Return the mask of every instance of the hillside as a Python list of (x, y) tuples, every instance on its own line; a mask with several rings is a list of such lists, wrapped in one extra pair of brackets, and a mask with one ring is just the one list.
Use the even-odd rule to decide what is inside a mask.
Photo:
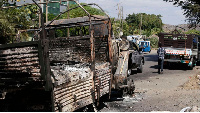
[[(181, 29), (181, 28), (184, 28), (187, 31), (191, 29), (196, 29), (196, 30), (200, 31), (200, 27), (197, 27), (197, 28), (190, 28), (190, 29), (187, 27), (190, 26), (188, 24), (180, 24), (180, 25), (179, 24), (177, 28), (179, 30), (179, 29), (181, 30), (184, 31), (183, 29)], [(165, 24), (165, 25), (163, 25), (163, 30), (164, 32), (169, 32), (174, 30), (176, 26), (173, 25)], [(181, 28), (180, 27), (181, 27)]]

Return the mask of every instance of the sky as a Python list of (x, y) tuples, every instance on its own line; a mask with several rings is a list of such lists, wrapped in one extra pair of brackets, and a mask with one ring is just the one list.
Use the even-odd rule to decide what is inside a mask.
[(174, 3), (169, 2), (165, 2), (162, 0), (79, 0), (80, 3), (84, 2), (85, 3), (95, 3), (99, 5), (101, 7), (112, 17), (118, 18), (118, 14), (117, 5), (119, 2), (120, 6), (123, 6), (124, 14), (124, 18), (126, 17), (130, 14), (137, 13), (143, 13), (160, 15), (162, 16), (162, 20), (164, 24), (178, 25), (179, 24), (187, 24), (187, 22), (185, 22), (185, 17), (183, 14), (183, 10), (181, 10), (181, 7), (177, 7), (172, 4)]
[[(120, 4), (120, 6), (123, 6), (124, 18), (128, 16), (129, 14), (138, 13), (143, 13), (160, 15), (162, 16), (162, 20), (164, 24), (176, 25), (181, 24), (187, 24), (187, 22), (185, 22), (185, 17), (183, 14), (183, 10), (181, 10), (181, 7), (177, 7), (172, 4), (174, 3), (169, 2), (165, 2), (162, 0), (79, 0), (80, 3), (95, 3), (99, 5), (101, 7), (108, 13), (110, 17), (113, 17), (118, 18), (118, 15), (117, 4)], [(22, 4), (24, 3), (24, 0), (23, 0), (18, 4)], [(26, 2), (30, 2), (33, 0), (25, 0), (26, 1)], [(63, 8), (60, 10), (65, 9), (67, 8)]]

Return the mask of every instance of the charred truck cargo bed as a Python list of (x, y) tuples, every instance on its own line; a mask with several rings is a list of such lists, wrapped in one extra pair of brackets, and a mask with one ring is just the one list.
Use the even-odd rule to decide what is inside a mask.
[[(85, 11), (88, 16), (69, 19), (54, 20), (45, 24), (43, 22), (41, 29), (34, 30), (39, 32), (37, 37), (41, 37), (37, 41), (23, 42), (0, 45), (0, 85), (1, 101), (6, 104), (4, 109), (1, 105), (1, 111), (56, 111), (71, 112), (93, 103), (99, 103), (101, 96), (111, 93), (112, 77), (113, 79), (112, 70), (112, 57), (111, 26), (110, 17), (106, 16), (90, 15), (79, 3), (75, 1), (81, 9)], [(65, 31), (69, 28), (70, 35), (67, 36), (57, 37), (57, 29)], [(16, 98), (19, 98), (25, 101), (17, 101), (24, 104), (16, 104), (19, 109), (15, 109), (13, 108)], [(44, 103), (40, 103), (41, 98), (45, 98)], [(39, 91), (42, 93), (33, 93), (33, 91)], [(33, 1), (39, 8), (39, 5), (33, 0)], [(32, 102), (30, 98), (33, 98), (34, 102), (30, 104)], [(28, 96), (32, 94), (36, 94), (33, 96)], [(89, 5), (99, 5), (93, 4), (86, 4)], [(26, 99), (22, 98), (26, 96)]]

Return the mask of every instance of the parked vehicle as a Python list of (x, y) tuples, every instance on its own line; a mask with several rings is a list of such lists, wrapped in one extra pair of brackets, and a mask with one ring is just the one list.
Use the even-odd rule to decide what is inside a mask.
[(160, 33), (159, 36), (159, 42), (161, 42), (163, 47), (165, 48), (166, 52), (166, 54), (164, 60), (164, 64), (166, 64), (170, 65), (172, 63), (182, 63), (188, 65), (190, 69), (194, 69), (193, 68), (196, 64), (196, 62), (198, 58), (198, 37), (194, 35), (191, 35), (181, 34), (176, 30), (175, 30), (171, 33)]
[(113, 44), (115, 47), (115, 51), (118, 51), (118, 53), (114, 52), (115, 54), (113, 57), (113, 59), (118, 59), (118, 61), (116, 65), (116, 70), (114, 76), (114, 82), (115, 80), (117, 84), (115, 84), (115, 89), (122, 90), (123, 90), (123, 93), (130, 94), (132, 94), (135, 88), (133, 79), (128, 79), (128, 76), (132, 74), (132, 70), (135, 69), (140, 73), (143, 71), (143, 66), (141, 65), (144, 65), (144, 57), (142, 53), (142, 52), (141, 48), (140, 50), (137, 44), (133, 42), (126, 39), (127, 38), (123, 38), (120, 40), (117, 39), (112, 42), (118, 44)]
[(139, 44), (139, 48), (142, 48), (142, 52), (149, 52), (150, 54), (151, 50), (150, 41), (140, 41)]
[(129, 35), (128, 37), (127, 35), (127, 40), (128, 40), (135, 43), (139, 45), (140, 40), (141, 41), (145, 41), (143, 40), (146, 39), (146, 35)]
[(130, 75), (132, 71), (132, 69), (137, 69), (137, 72), (142, 73), (143, 69), (143, 66), (145, 62), (144, 59), (144, 55), (142, 53), (142, 49), (140, 48), (139, 47), (136, 43), (132, 42), (130, 42), (129, 54), (129, 58), (128, 71), (128, 75)]

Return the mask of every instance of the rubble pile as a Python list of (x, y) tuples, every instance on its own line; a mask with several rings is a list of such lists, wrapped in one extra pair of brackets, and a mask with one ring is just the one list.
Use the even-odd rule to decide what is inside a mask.
[(192, 76), (188, 78), (190, 78), (186, 83), (182, 85), (182, 88), (187, 90), (198, 89), (200, 88), (199, 86), (200, 80), (200, 75), (196, 75), (198, 76)]
[(64, 83), (75, 82), (77, 82), (82, 79), (86, 79), (86, 78), (90, 77), (91, 73), (91, 71), (89, 65), (90, 64), (83, 64), (67, 65), (64, 64), (60, 66), (51, 66), (51, 71), (52, 71), (55, 78), (55, 83), (56, 81), (57, 85), (60, 85)]

